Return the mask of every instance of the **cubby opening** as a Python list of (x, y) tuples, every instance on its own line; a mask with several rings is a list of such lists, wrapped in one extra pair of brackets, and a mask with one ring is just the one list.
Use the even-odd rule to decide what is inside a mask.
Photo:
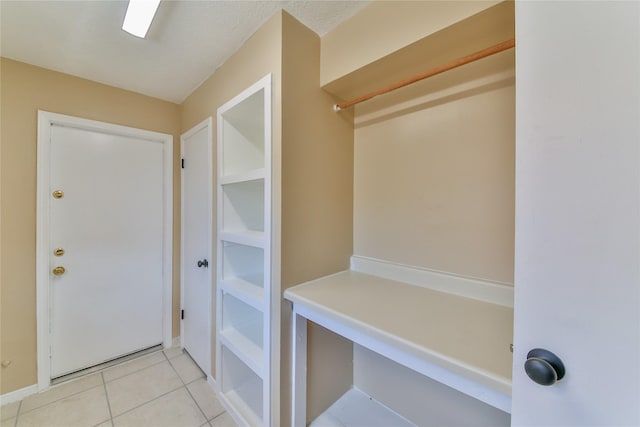
[[(351, 387), (345, 392), (336, 392), (326, 387), (317, 387), (327, 378), (318, 378), (317, 367), (313, 371), (313, 394), (315, 410), (320, 410), (319, 416), (315, 412), (307, 412), (307, 422), (310, 427), (333, 427), (363, 425), (374, 427), (394, 427), (456, 425), (475, 426), (508, 426), (510, 422), (510, 414), (465, 394), (352, 341), (353, 351), (350, 360), (331, 359), (333, 364), (351, 365), (352, 378)], [(331, 332), (320, 325), (310, 322), (309, 327), (319, 332), (331, 334)], [(326, 402), (324, 407), (316, 407), (320, 401)]]
[(222, 392), (225, 396), (244, 419), (249, 422), (249, 425), (262, 425), (263, 398), (263, 386), (261, 378), (254, 373), (250, 368), (231, 352), (228, 348), (222, 345)]
[(255, 180), (224, 185), (222, 187), (223, 221), (222, 228), (225, 232), (242, 232), (251, 231), (264, 232), (264, 199), (265, 197), (264, 180)]
[(232, 282), (244, 287), (248, 286), (252, 288), (248, 292), (261, 294), (264, 286), (264, 250), (260, 248), (228, 242), (223, 242), (221, 274), (223, 282)]
[[(252, 356), (254, 353), (261, 353), (263, 348), (263, 328), (262, 313), (254, 308), (231, 295), (227, 293), (223, 295), (222, 332), (227, 337), (232, 335), (236, 338), (241, 339), (243, 346), (246, 346), (245, 352)], [(257, 356), (258, 360), (262, 354), (258, 354)]]
[[(354, 343), (354, 387), (384, 407), (414, 424), (419, 426), (430, 425), (498, 426), (508, 427), (510, 423), (510, 415), (502, 411), (410, 369), (392, 360)], [(397, 391), (403, 389), (403, 394)], [(371, 375), (372, 371), (378, 375)]]
[(222, 175), (226, 176), (242, 174), (258, 169), (264, 168), (265, 160), (265, 144), (264, 101), (264, 89), (258, 91), (222, 114), (223, 121), (222, 125), (223, 139)]

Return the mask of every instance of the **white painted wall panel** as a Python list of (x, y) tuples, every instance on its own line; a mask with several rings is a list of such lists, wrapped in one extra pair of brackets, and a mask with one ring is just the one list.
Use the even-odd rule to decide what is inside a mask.
[[(517, 2), (516, 7), (517, 57), (516, 70), (516, 250), (515, 273), (515, 343), (513, 389), (513, 425), (640, 425), (640, 197), (640, 2)], [(534, 383), (524, 374), (523, 365), (527, 352), (537, 346), (554, 352), (563, 360), (567, 370), (565, 379), (551, 387), (544, 387)]]

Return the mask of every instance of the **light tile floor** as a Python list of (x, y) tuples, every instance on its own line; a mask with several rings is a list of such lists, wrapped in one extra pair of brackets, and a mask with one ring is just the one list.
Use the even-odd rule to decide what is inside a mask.
[(156, 352), (56, 386), (45, 392), (29, 396), (21, 401), (5, 405), (0, 408), (0, 427), (143, 427), (147, 426), (160, 427), (236, 427), (236, 424), (217, 399), (203, 373), (187, 354), (176, 348)]

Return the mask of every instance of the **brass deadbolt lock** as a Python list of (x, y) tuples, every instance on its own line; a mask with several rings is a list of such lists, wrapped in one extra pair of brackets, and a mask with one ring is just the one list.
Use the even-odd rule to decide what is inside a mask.
[(64, 255), (65, 252), (63, 248), (56, 248), (53, 252), (54, 255), (56, 256), (60, 256)]
[(64, 197), (64, 192), (61, 190), (57, 190), (52, 193), (54, 198), (56, 199), (60, 199)]
[(52, 271), (55, 276), (60, 276), (64, 274), (66, 270), (65, 269), (65, 268), (61, 266), (56, 266)]

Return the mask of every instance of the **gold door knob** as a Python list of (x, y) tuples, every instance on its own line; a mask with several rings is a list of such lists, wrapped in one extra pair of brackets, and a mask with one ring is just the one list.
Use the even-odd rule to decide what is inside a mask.
[(60, 276), (64, 274), (66, 270), (65, 269), (65, 268), (61, 266), (56, 266), (52, 271), (55, 276)]
[(65, 193), (61, 190), (57, 190), (52, 193), (52, 194), (55, 199), (59, 199), (63, 198), (64, 194)]

